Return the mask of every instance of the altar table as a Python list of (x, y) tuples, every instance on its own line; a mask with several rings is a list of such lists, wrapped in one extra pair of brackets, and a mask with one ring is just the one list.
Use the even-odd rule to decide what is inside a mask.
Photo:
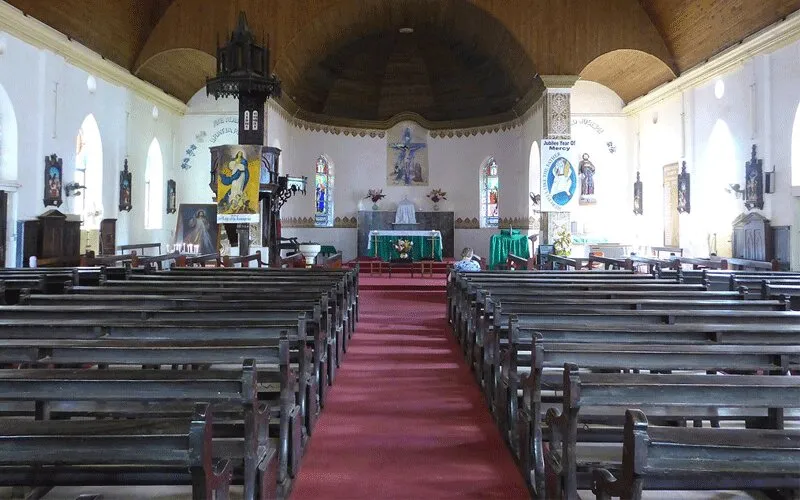
[(529, 258), (530, 254), (529, 252), (528, 237), (517, 230), (510, 231), (505, 229), (498, 234), (492, 235), (490, 241), (489, 269), (496, 269), (498, 265), (505, 263), (509, 254), (510, 253), (522, 258)]
[(370, 255), (385, 261), (399, 258), (399, 254), (394, 248), (395, 242), (400, 239), (411, 240), (413, 244), (410, 255), (413, 260), (430, 259), (442, 261), (442, 237), (440, 231), (436, 230), (413, 231), (409, 230), (371, 230), (369, 234), (367, 248)]

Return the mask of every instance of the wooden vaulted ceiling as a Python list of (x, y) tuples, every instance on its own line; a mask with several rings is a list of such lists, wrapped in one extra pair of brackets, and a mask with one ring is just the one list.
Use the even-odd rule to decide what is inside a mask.
[[(238, 12), (244, 9), (253, 32), (270, 41), (273, 69), (283, 81), (283, 104), (300, 116), (321, 121), (383, 122), (402, 112), (413, 112), (432, 122), (497, 122), (522, 113), (541, 90), (539, 75), (573, 74), (604, 84), (628, 102), (800, 8), (800, 0), (113, 0), (7, 0), (10, 4), (62, 32), (183, 101), (188, 101), (214, 72), (216, 40), (224, 40), (234, 26)], [(414, 28), (413, 34), (399, 34), (399, 28)]]

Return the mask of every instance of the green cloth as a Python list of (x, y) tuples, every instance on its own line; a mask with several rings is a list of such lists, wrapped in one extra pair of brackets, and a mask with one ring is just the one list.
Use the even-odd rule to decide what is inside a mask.
[(379, 258), (384, 261), (400, 258), (399, 254), (394, 248), (395, 242), (399, 239), (411, 240), (413, 244), (410, 255), (412, 260), (416, 261), (426, 259), (442, 260), (442, 244), (440, 238), (433, 238), (426, 236), (381, 236), (373, 237), (371, 244), (370, 254)]
[(338, 252), (337, 251), (335, 247), (330, 245), (321, 245), (320, 255), (324, 256), (328, 256), (333, 255)]
[(519, 230), (513, 230), (513, 234), (509, 235), (509, 230), (501, 230), (501, 233), (492, 235), (490, 241), (489, 269), (496, 269), (498, 265), (506, 263), (507, 258), (510, 253), (522, 258), (529, 258), (528, 236), (521, 234)]

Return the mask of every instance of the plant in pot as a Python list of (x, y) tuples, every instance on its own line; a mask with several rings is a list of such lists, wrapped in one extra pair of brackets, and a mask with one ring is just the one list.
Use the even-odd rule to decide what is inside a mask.
[(442, 200), (446, 200), (446, 192), (438, 188), (433, 190), (426, 196), (434, 203), (433, 207), (434, 211), (438, 211), (439, 207), (438, 203)]
[(370, 199), (373, 203), (372, 210), (378, 210), (379, 208), (377, 202), (384, 198), (386, 195), (382, 193), (382, 189), (369, 189), (368, 194), (364, 199)]
[(558, 256), (567, 257), (571, 254), (572, 238), (572, 234), (563, 227), (557, 231), (555, 239), (553, 243), (554, 249), (554, 254)]
[(321, 252), (321, 245), (317, 243), (309, 242), (303, 242), (298, 245), (300, 253), (305, 257), (307, 267), (311, 267), (313, 265), (317, 255)]

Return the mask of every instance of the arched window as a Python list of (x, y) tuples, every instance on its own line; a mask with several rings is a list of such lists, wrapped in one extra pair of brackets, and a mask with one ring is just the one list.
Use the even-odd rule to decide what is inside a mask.
[(319, 156), (316, 162), (315, 185), (315, 227), (332, 227), (334, 222), (333, 215), (333, 183), (334, 179), (332, 166), (328, 159), (324, 156)]
[(791, 148), (791, 182), (792, 186), (800, 186), (800, 106), (799, 104), (796, 112), (793, 126)]
[(163, 195), (163, 160), (160, 146), (156, 138), (153, 140), (148, 151), (145, 173), (145, 229), (162, 229)]
[(90, 114), (84, 120), (79, 130), (76, 140), (75, 182), (84, 187), (77, 190), (74, 205), (74, 211), (81, 215), (84, 229), (99, 229), (100, 222), (103, 217), (103, 210), (102, 193), (103, 165), (102, 144), (99, 129), (95, 118)]
[(480, 184), (481, 209), (480, 226), (487, 228), (498, 227), (499, 223), (499, 207), (498, 203), (499, 191), (498, 167), (494, 157), (489, 157), (481, 167)]

